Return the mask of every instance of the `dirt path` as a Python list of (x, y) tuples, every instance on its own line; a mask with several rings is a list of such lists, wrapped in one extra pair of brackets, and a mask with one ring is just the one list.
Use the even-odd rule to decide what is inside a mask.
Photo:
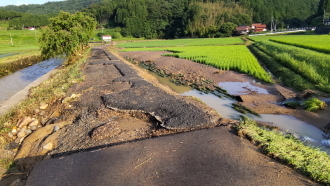
[[(237, 121), (220, 118), (216, 112), (195, 99), (179, 96), (167, 89), (161, 89), (154, 79), (134, 68), (131, 64), (124, 62), (105, 50), (104, 46), (94, 48), (88, 61), (83, 68), (84, 81), (71, 88), (67, 98), (80, 97), (68, 101), (68, 108), (64, 115), (50, 122), (27, 137), (23, 142), (15, 159), (22, 172), (31, 172), (26, 185), (88, 185), (92, 184), (101, 185), (181, 185), (186, 183), (190, 185), (199, 185), (205, 183), (212, 185), (224, 184), (239, 185), (245, 184), (250, 185), (298, 185), (317, 185), (293, 170), (261, 154), (250, 142), (235, 135), (229, 126)], [(201, 128), (210, 128), (191, 132), (186, 131)], [(66, 118), (76, 118), (67, 124)], [(158, 173), (163, 174), (156, 179)], [(33, 171), (34, 166), (39, 163)]]
[(259, 80), (247, 75), (231, 71), (222, 71), (218, 69), (188, 60), (178, 58), (161, 56), (164, 54), (169, 53), (164, 51), (135, 51), (133, 52), (120, 52), (121, 56), (130, 58), (138, 62), (147, 61), (155, 65), (156, 68), (165, 71), (166, 74), (181, 75), (180, 79), (190, 82), (201, 82), (201, 80), (210, 80), (214, 82), (214, 85), (219, 86), (218, 83), (225, 82), (250, 82), (254, 86), (266, 89), (269, 94), (260, 94), (244, 86), (246, 95), (239, 95), (242, 99), (241, 104), (261, 114), (278, 114), (291, 115), (309, 124), (313, 125), (322, 130), (330, 121), (330, 106), (325, 110), (315, 113), (314, 113), (299, 109), (291, 109), (274, 103), (279, 103), (287, 99), (303, 95), (277, 84), (259, 83), (255, 83)]

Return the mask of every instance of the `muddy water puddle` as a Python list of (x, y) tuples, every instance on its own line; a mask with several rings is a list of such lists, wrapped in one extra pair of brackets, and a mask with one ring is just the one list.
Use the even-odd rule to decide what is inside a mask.
[(217, 111), (222, 117), (226, 118), (235, 119), (239, 119), (239, 116), (242, 114), (238, 112), (231, 107), (233, 103), (237, 102), (228, 98), (221, 98), (221, 99), (213, 94), (206, 94), (194, 89), (183, 93), (181, 93), (181, 95), (186, 96), (191, 96), (195, 97), (199, 99), (210, 107)]
[(18, 53), (7, 53), (5, 54), (0, 54), (0, 58), (2, 58), (10, 56), (20, 54)]
[(261, 94), (269, 94), (267, 90), (253, 85), (249, 82), (220, 82), (222, 83), (218, 83), (219, 87), (223, 88), (223, 89), (227, 90), (228, 93), (232, 95), (239, 95), (248, 94), (251, 92), (253, 92)]
[(43, 75), (61, 65), (63, 61), (62, 59), (49, 59), (26, 68), (18, 71), (14, 73), (1, 78), (0, 79), (0, 104), (11, 97), (28, 85)]
[[(292, 132), (297, 134), (301, 137), (306, 136), (315, 140), (317, 140), (311, 143), (307, 141), (307, 144), (320, 148), (330, 154), (330, 148), (325, 147), (320, 144), (323, 139), (321, 130), (309, 124), (299, 120), (292, 116), (288, 115), (261, 114), (260, 113), (260, 117), (249, 114), (247, 115), (257, 121), (267, 122), (271, 125), (279, 127), (283, 131), (288, 133)], [(232, 104), (238, 101), (228, 98), (220, 98), (213, 94), (207, 94), (199, 91), (187, 86), (178, 85), (172, 82), (166, 77), (161, 77), (155, 73), (150, 73), (158, 79), (160, 83), (169, 87), (174, 91), (184, 96), (191, 96), (195, 97), (199, 99), (210, 107), (216, 110), (222, 117), (226, 118), (235, 119), (239, 119), (242, 114), (234, 109), (232, 108)], [(268, 94), (267, 90), (251, 85), (249, 82), (241, 83), (236, 82), (235, 86), (231, 86), (233, 82), (230, 82), (230, 84), (220, 84), (225, 90), (228, 86), (227, 91), (231, 94), (240, 94), (246, 91), (246, 89), (242, 87), (248, 87), (251, 91), (256, 91), (261, 94)]]
[(156, 78), (161, 84), (169, 86), (173, 91), (180, 94), (193, 90), (193, 88), (188, 86), (184, 86), (178, 85), (170, 81), (171, 80), (167, 77), (162, 77), (153, 72), (149, 71), (148, 72)]

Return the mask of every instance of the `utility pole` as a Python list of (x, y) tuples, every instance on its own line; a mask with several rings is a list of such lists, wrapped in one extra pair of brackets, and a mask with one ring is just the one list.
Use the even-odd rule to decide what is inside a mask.
[(34, 28), (35, 38), (37, 42), (36, 30), (36, 27), (34, 25)]
[(12, 37), (10, 32), (11, 44), (13, 47), (13, 42)]
[(274, 29), (276, 32), (276, 23), (273, 17), (271, 17), (271, 32), (272, 34)]

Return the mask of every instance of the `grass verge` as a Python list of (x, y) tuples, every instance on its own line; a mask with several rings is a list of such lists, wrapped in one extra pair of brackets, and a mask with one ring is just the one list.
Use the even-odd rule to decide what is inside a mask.
[(38, 51), (33, 51), (35, 52), (30, 52), (22, 54), (15, 55), (2, 58), (0, 58), (0, 77), (2, 77), (13, 73), (19, 70), (27, 67), (37, 63), (41, 62), (40, 52)]
[(304, 145), (303, 143), (296, 139), (288, 135), (283, 135), (282, 133), (275, 131), (270, 131), (270, 130), (256, 125), (256, 122), (249, 118), (243, 117), (240, 125), (237, 128), (239, 136), (245, 136), (249, 138), (256, 143), (260, 145), (265, 153), (270, 156), (280, 160), (302, 173), (308, 176), (312, 179), (323, 184), (330, 185), (330, 156), (316, 148)]

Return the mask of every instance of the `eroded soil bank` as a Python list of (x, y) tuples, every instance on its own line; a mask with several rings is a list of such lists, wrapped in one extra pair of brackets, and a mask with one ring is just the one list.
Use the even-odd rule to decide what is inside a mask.
[(211, 86), (219, 86), (218, 83), (225, 82), (249, 82), (254, 86), (266, 89), (269, 94), (259, 93), (245, 86), (245, 95), (240, 95), (242, 102), (239, 103), (255, 111), (260, 114), (276, 114), (291, 115), (322, 130), (330, 121), (330, 108), (315, 113), (306, 111), (301, 109), (293, 109), (282, 106), (275, 103), (280, 103), (288, 99), (295, 97), (302, 97), (307, 94), (295, 92), (288, 88), (282, 86), (278, 84), (256, 83), (258, 80), (247, 75), (231, 71), (224, 71), (208, 66), (188, 60), (171, 57), (164, 57), (163, 54), (170, 53), (163, 51), (136, 51), (132, 52), (120, 52), (119, 54), (124, 57), (134, 60), (137, 62), (145, 62), (153, 64), (156, 68), (161, 70), (165, 73), (180, 79), (179, 81), (183, 81), (196, 83), (205, 82), (213, 82)]

